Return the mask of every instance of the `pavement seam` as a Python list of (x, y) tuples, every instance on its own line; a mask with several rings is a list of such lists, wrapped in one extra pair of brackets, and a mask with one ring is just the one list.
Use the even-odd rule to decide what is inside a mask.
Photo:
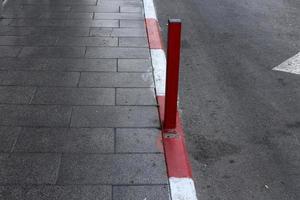
[(62, 154), (64, 153), (59, 153), (60, 156), (59, 157), (58, 167), (56, 175), (55, 185), (57, 185), (58, 182), (61, 169), (62, 161)]
[(9, 152), (12, 153), (13, 153), (16, 145), (18, 141), (20, 136), (23, 129), (24, 128), (20, 128), (20, 129), (16, 138)]
[(30, 99), (29, 103), (27, 104), (32, 104), (32, 102), (36, 95), (38, 88), (39, 87), (35, 87), (34, 91), (31, 98)]
[(117, 154), (117, 149), (116, 151), (117, 147), (117, 140), (116, 142), (117, 136), (116, 138), (117, 132), (117, 128), (114, 128), (114, 137), (113, 135), (114, 139), (114, 142), (113, 147), (114, 145), (113, 149), (114, 147), (114, 154)]
[(82, 72), (79, 72), (79, 75), (77, 84), (77, 88), (80, 88), (80, 84)]
[(73, 109), (74, 106), (71, 106), (71, 110), (70, 115), (68, 126), (70, 129), (72, 121)]

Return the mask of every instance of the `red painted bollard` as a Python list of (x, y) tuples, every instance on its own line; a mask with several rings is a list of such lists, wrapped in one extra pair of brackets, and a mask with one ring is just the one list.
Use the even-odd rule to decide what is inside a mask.
[(168, 26), (168, 33), (167, 56), (167, 61), (166, 84), (166, 90), (165, 103), (164, 122), (163, 126), (164, 130), (173, 130), (176, 128), (177, 108), (178, 89), (179, 79), (180, 52), (181, 40), (181, 20), (177, 19), (169, 19)]

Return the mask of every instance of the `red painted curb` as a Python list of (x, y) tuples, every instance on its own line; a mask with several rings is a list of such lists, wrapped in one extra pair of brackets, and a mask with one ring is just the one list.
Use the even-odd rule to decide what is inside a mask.
[[(187, 178), (185, 177), (192, 178), (192, 172), (185, 143), (184, 133), (180, 118), (179, 113), (177, 113), (177, 118), (176, 129), (174, 130), (176, 134), (176, 137), (172, 137), (170, 138), (166, 137), (167, 131), (166, 133), (163, 129), (162, 133), (163, 139), (164, 149), (166, 160), (167, 165), (168, 177)], [(160, 117), (161, 125), (163, 124), (164, 112), (165, 96), (157, 96), (157, 99), (159, 107), (159, 113)]]
[(197, 200), (194, 182), (192, 179), (192, 172), (185, 143), (184, 131), (181, 122), (179, 114), (175, 109), (173, 117), (176, 114), (176, 122), (172, 123), (169, 130), (164, 129), (165, 98), (166, 87), (165, 86), (167, 68), (166, 63), (166, 57), (163, 46), (159, 23), (158, 23), (155, 10), (154, 5), (152, 0), (143, 0), (145, 12), (145, 23), (147, 32), (153, 70), (154, 79), (156, 88), (156, 95), (161, 126), (162, 128), (162, 140), (167, 170), (167, 174), (169, 178), (170, 190), (170, 198), (177, 200)]
[(163, 49), (162, 37), (161, 36), (160, 27), (158, 21), (155, 19), (145, 19), (145, 22), (147, 30), (148, 37), (150, 49)]
[[(176, 127), (174, 131), (176, 133), (176, 137), (166, 137), (168, 133), (162, 130), (162, 139), (164, 148), (164, 152), (166, 161), (168, 177), (185, 178), (192, 178), (192, 172), (190, 164), (188, 157), (188, 153), (186, 149), (183, 127), (182, 126), (179, 114), (177, 112), (177, 118)], [(159, 22), (155, 19), (147, 19), (146, 17), (145, 21), (150, 49), (163, 49), (163, 44), (160, 29)], [(157, 100), (159, 108), (159, 113), (161, 126), (163, 126), (164, 117), (165, 101), (165, 96), (157, 96)]]

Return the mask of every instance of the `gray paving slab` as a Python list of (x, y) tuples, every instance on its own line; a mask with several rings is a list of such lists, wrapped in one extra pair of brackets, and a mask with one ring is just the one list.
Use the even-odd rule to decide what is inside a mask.
[(0, 58), (3, 57), (16, 57), (18, 55), (22, 48), (17, 46), (0, 46)]
[(0, 70), (18, 70), (22, 71), (31, 70), (39, 70), (46, 71), (44, 70), (57, 71), (90, 71), (111, 72), (115, 72), (117, 69), (117, 59), (88, 59), (78, 58), (74, 59), (66, 58), (0, 58)]
[(24, 18), (32, 18), (39, 17), (42, 15), (39, 13), (30, 13), (32, 14), (26, 13), (6, 13), (2, 14), (3, 18), (8, 19)]
[(67, 106), (48, 106), (16, 105), (0, 105), (0, 125), (19, 126), (57, 126), (62, 127), (60, 126), (68, 127), (69, 125), (71, 114), (71, 107)]
[(0, 197), (6, 200), (65, 200), (106, 200), (112, 200), (112, 190), (111, 186), (101, 185), (68, 185), (64, 186), (52, 185), (30, 185), (26, 186), (0, 186)]
[(91, 28), (90, 35), (93, 36), (104, 36), (121, 37), (147, 37), (147, 35), (145, 29), (141, 28)]
[(153, 88), (117, 88), (116, 95), (116, 104), (119, 105), (157, 105), (155, 93)]
[(64, 26), (65, 22), (61, 20), (55, 19), (28, 19), (24, 18), (26, 19), (14, 19), (8, 24), (11, 26), (57, 26)]
[(138, 13), (142, 12), (142, 8), (138, 6), (129, 6), (123, 5), (125, 6), (120, 6), (120, 12), (131, 13)]
[(15, 154), (15, 153), (8, 154), (4, 153), (0, 153), (0, 185), (13, 184), (54, 184), (57, 179), (61, 156), (58, 154), (33, 154), (19, 153)]
[(0, 200), (93, 200), (97, 199), (106, 200), (124, 199), (128, 200), (143, 199), (168, 199), (168, 181), (161, 139), (159, 119), (154, 90), (154, 84), (149, 50), (144, 20), (143, 4), (142, 0), (54, 0), (49, 1), (31, 0), (16, 0), (8, 2), (5, 12), (6, 19), (0, 20), (0, 167)]
[(57, 12), (64, 12), (69, 11), (71, 10), (71, 6), (67, 5), (59, 5), (51, 4), (49, 5), (21, 5), (23, 6), (19, 9), (21, 10), (29, 12), (33, 12), (37, 10), (41, 12), (46, 12), (50, 10), (53, 10)]
[(143, 2), (141, 1), (136, 1), (132, 0), (126, 1), (115, 0), (111, 1), (98, 1), (98, 6), (119, 6), (121, 7), (126, 6), (130, 6), (142, 8), (143, 4)]
[(114, 153), (114, 130), (107, 128), (54, 128), (23, 128), (16, 143), (14, 148), (14, 152), (41, 152), (45, 153), (49, 152), (64, 153)]
[(18, 36), (25, 35), (29, 35), (34, 31), (32, 30), (36, 30), (32, 27), (16, 27), (6, 26), (2, 26), (0, 30), (0, 35), (20, 35)]
[[(19, 56), (20, 57), (37, 57), (56, 58), (69, 57), (74, 58), (79, 57), (83, 57), (85, 53), (86, 48), (84, 47), (24, 47), (21, 52)], [(1, 46), (0, 49), (1, 51)]]
[(123, 19), (125, 20), (120, 20), (120, 27), (124, 27), (135, 28), (145, 28), (145, 24), (144, 20), (127, 20)]
[(149, 58), (150, 56), (149, 49), (147, 48), (135, 48), (115, 47), (87, 47), (87, 49), (85, 57), (88, 58)]
[[(74, 37), (64, 36), (66, 37), (61, 37), (56, 41), (55, 45), (60, 46), (118, 46), (118, 38), (116, 37)], [(1, 42), (1, 36), (0, 38), (0, 44)]]
[(89, 27), (24, 27), (6, 26), (2, 26), (0, 30), (0, 35), (5, 36), (16, 36), (35, 35), (40, 35), (45, 36), (49, 35), (51, 36), (55, 35), (59, 35), (66, 36), (64, 35), (75, 36), (88, 36), (89, 34)]
[(123, 72), (152, 72), (152, 67), (150, 59), (118, 59), (118, 71)]
[(77, 26), (79, 27), (36, 27), (32, 30), (32, 34), (45, 35), (49, 35), (64, 36), (68, 35), (69, 36), (89, 36), (89, 27), (81, 27)]
[(51, 2), (47, 1), (30, 0), (25, 0), (27, 1), (23, 1), (20, 3), (27, 5), (34, 5), (36, 4), (41, 5), (41, 4), (43, 5), (47, 4), (46, 5), (56, 4), (54, 5), (72, 5), (76, 4), (75, 5), (79, 4), (84, 5), (94, 5), (96, 4), (96, 0), (83, 0), (85, 1), (71, 0), (64, 1), (52, 0)]
[(147, 106), (109, 106), (82, 106), (78, 107), (74, 107), (71, 122), (71, 127), (159, 127), (159, 120), (157, 111), (157, 107), (151, 106), (153, 107)]
[[(113, 36), (112, 33), (114, 29), (114, 28), (107, 28), (109, 27), (102, 28), (104, 27), (98, 28), (93, 27), (91, 28), (90, 29), (90, 36)], [(118, 29), (120, 28), (115, 28), (117, 29)]]
[(3, 104), (29, 104), (32, 99), (35, 92), (36, 88), (32, 87), (28, 87), (10, 86), (0, 86), (0, 103)]
[(165, 163), (163, 155), (159, 154), (121, 154), (103, 155), (91, 154), (87, 155), (81, 154), (64, 154), (62, 158), (61, 165), (58, 181), (59, 184), (71, 184), (69, 183), (78, 184), (167, 184), (167, 181)]
[[(142, 0), (114, 0), (112, 1), (126, 2), (142, 2)], [(107, 2), (111, 2), (111, 0), (102, 0), (102, 2)], [(98, 2), (98, 4), (101, 3), (101, 2)]]
[[(58, 12), (54, 11), (56, 12), (43, 12), (39, 13), (37, 12), (34, 14), (39, 14), (38, 18), (54, 19), (63, 19), (68, 17), (68, 12)], [(22, 17), (26, 18), (26, 17), (30, 16), (30, 14), (25, 12), (22, 16), (18, 15), (18, 18), (22, 18)], [(33, 14), (35, 13), (31, 12), (29, 13)]]
[(120, 38), (119, 39), (119, 46), (130, 47), (146, 47), (150, 46), (148, 44), (148, 39), (145, 37), (122, 37)]
[(4, 126), (0, 127), (0, 152), (11, 152), (14, 146), (18, 136), (21, 130), (21, 128), (19, 127), (2, 127)]
[(77, 19), (68, 19), (70, 20), (65, 20), (64, 25), (64, 26), (77, 27), (119, 27), (119, 21), (117, 20), (95, 20)]
[(116, 71), (117, 65), (117, 60), (115, 59), (93, 59), (75, 58), (77, 59), (71, 58), (73, 59), (67, 58), (59, 58), (54, 59), (42, 59), (41, 69), (45, 70), (64, 71), (93, 71), (108, 72), (112, 72)]
[(0, 26), (6, 26), (10, 24), (13, 20), (14, 19), (1, 19), (0, 24)]
[(57, 39), (55, 36), (48, 36), (36, 35), (32, 36), (0, 36), (0, 45), (15, 46), (30, 46), (41, 46), (54, 45)]
[[(79, 27), (81, 26), (75, 27), (66, 27), (68, 26), (60, 27), (54, 27), (49, 26), (51, 27), (16, 27), (12, 30), (23, 30), (20, 28), (32, 28), (30, 34), (32, 35), (36, 35), (49, 36), (47, 35), (54, 36), (88, 36), (89, 34), (89, 27)], [(29, 31), (25, 29), (25, 31), (29, 32)], [(21, 29), (16, 29), (19, 28)]]
[[(31, 102), (31, 104), (56, 104), (75, 105), (115, 105), (115, 88), (38, 88), (34, 97)], [(1, 86), (0, 88), (0, 95), (1, 93)]]
[(95, 13), (95, 14), (94, 18), (97, 19), (133, 19), (138, 20), (138, 19), (142, 20), (144, 19), (144, 15), (143, 17), (142, 13)]
[(79, 79), (80, 73), (78, 72), (59, 72), (53, 71), (49, 72), (43, 71), (0, 71), (0, 85), (5, 85), (26, 86), (77, 86)]
[(81, 75), (79, 86), (82, 87), (154, 87), (154, 85), (153, 78), (151, 73), (100, 73), (86, 72), (82, 72)]
[(113, 200), (161, 200), (165, 200), (170, 199), (169, 195), (168, 194), (169, 190), (169, 186), (167, 185), (156, 185), (152, 186), (114, 186), (113, 189)]
[(82, 12), (83, 13), (77, 12), (69, 12), (68, 15), (68, 17), (66, 18), (71, 19), (92, 19), (94, 14), (91, 12), (92, 13)]
[(19, 9), (16, 13), (15, 11), (13, 12), (7, 13), (5, 9), (3, 15), (5, 19), (14, 19), (19, 18), (17, 19), (24, 18), (30, 18), (35, 19), (33, 18), (48, 19), (63, 19), (68, 17), (68, 12), (63, 12), (49, 11), (44, 12), (37, 10), (35, 12)]
[(115, 13), (119, 12), (119, 6), (117, 5), (109, 5), (93, 6), (87, 6), (77, 5), (73, 5), (71, 9), (71, 12), (100, 12)]
[(155, 152), (159, 153), (163, 152), (163, 147), (161, 141), (161, 131), (158, 129), (149, 129), (151, 128), (146, 129), (118, 128), (116, 132), (116, 152), (121, 153), (140, 153)]
[(21, 58), (0, 58), (0, 69), (3, 70), (34, 70), (41, 69), (41, 65), (42, 63), (36, 59), (35, 58), (35, 62), (33, 59)]

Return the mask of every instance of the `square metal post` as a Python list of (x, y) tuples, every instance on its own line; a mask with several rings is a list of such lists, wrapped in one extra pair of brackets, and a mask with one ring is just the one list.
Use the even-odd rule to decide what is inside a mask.
[(177, 108), (179, 77), (180, 53), (181, 41), (181, 20), (177, 19), (169, 19), (168, 24), (168, 33), (167, 56), (167, 62), (166, 85), (166, 92), (165, 103), (164, 122), (163, 126), (164, 130), (171, 130), (176, 128)]

